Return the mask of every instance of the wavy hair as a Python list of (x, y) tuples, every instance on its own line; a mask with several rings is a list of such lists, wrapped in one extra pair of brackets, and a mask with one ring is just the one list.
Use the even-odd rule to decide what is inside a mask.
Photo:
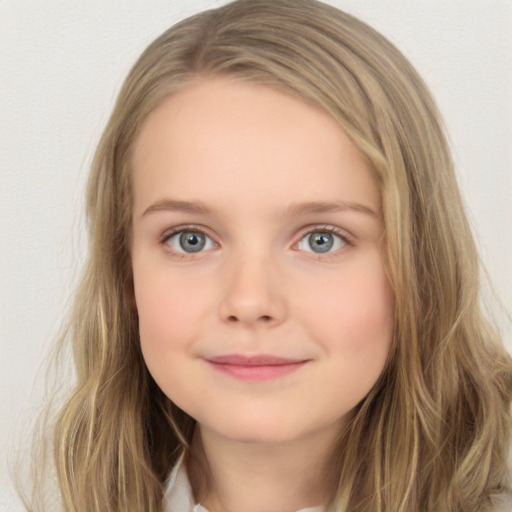
[(161, 511), (166, 479), (181, 453), (188, 453), (195, 422), (160, 391), (146, 369), (140, 350), (130, 262), (131, 206), (131, 149), (145, 119), (166, 97), (194, 80), (225, 76), (278, 89), (316, 106), (333, 117), (371, 163), (381, 190), (385, 231), (385, 255), (395, 299), (395, 326), (392, 350), (381, 378), (355, 411), (336, 453), (339, 477), (330, 508), (338, 512), (490, 512), (494, 496), (510, 492), (506, 462), (509, 441), (512, 362), (481, 312), (479, 301), (479, 261), (459, 192), (440, 116), (426, 85), (403, 55), (385, 38), (354, 17), (314, 0), (240, 0), (194, 16), (174, 25), (147, 48), (128, 75), (95, 154), (88, 186), (87, 205), (90, 251), (66, 335), (60, 343), (71, 344), (76, 370), (75, 388), (53, 423), (52, 447), (63, 509), (70, 512)]

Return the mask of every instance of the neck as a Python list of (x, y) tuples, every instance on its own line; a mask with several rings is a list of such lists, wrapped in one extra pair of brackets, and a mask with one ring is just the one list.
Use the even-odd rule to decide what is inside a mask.
[[(294, 512), (303, 508), (327, 504), (336, 485), (333, 467), (332, 447), (337, 443), (339, 428), (284, 443), (249, 443), (227, 439), (199, 425), (194, 438), (194, 449), (196, 456), (191, 459), (189, 470), (192, 486), (199, 502), (211, 512), (262, 512)], [(201, 485), (200, 466), (206, 471), (205, 485)], [(197, 461), (204, 460), (205, 465)]]

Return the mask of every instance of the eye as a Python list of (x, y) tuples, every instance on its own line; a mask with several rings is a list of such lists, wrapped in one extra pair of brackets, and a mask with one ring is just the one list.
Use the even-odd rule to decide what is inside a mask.
[(214, 248), (215, 244), (212, 239), (202, 232), (197, 230), (183, 230), (172, 234), (165, 238), (164, 243), (170, 247), (174, 251), (180, 253), (196, 253)]
[(323, 253), (333, 252), (340, 249), (346, 245), (347, 243), (342, 236), (336, 234), (331, 231), (323, 231), (319, 230), (307, 233), (298, 243), (298, 249), (306, 252)]

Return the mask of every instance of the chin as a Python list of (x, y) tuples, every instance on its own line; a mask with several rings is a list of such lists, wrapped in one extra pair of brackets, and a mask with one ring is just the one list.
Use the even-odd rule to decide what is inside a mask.
[(223, 438), (236, 442), (247, 444), (281, 444), (295, 441), (315, 432), (318, 429), (313, 425), (301, 425), (294, 421), (287, 419), (276, 417), (249, 417), (240, 415), (238, 418), (227, 418), (225, 422), (207, 425), (208, 429), (213, 431)]
[(284, 444), (288, 442), (291, 442), (301, 437), (300, 435), (286, 434), (281, 432), (271, 431), (268, 432), (254, 431), (254, 429), (242, 429), (235, 431), (231, 430), (220, 434), (224, 437), (234, 442), (245, 444), (271, 445)]

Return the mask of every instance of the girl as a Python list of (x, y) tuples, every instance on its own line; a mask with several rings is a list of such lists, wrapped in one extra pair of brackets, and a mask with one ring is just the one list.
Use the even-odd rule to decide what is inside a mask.
[(479, 311), (477, 255), (458, 191), (440, 117), (423, 82), (402, 55), (380, 35), (356, 19), (314, 0), (240, 0), (178, 23), (149, 46), (128, 75), (95, 156), (87, 196), (91, 250), (69, 328), (78, 378), (72, 395), (57, 416), (52, 442), (63, 510), (74, 511), (255, 511), (437, 512), (510, 510), (506, 458), (509, 439), (512, 362)]

